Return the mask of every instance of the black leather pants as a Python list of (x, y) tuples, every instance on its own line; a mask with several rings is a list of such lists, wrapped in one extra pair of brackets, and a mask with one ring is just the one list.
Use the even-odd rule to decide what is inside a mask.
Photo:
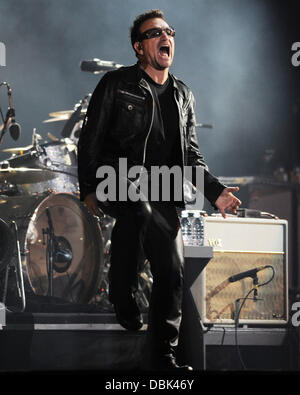
[(137, 289), (137, 278), (138, 267), (144, 255), (150, 262), (153, 279), (153, 284), (149, 310), (147, 339), (154, 357), (172, 353), (172, 347), (177, 345), (182, 312), (181, 308), (183, 291), (183, 269), (184, 265), (183, 246), (179, 220), (174, 203), (165, 202), (129, 202), (111, 202), (109, 210), (101, 205), (102, 209), (110, 215), (116, 218), (116, 222), (112, 232), (110, 280), (111, 300), (115, 303), (123, 303), (121, 301)]

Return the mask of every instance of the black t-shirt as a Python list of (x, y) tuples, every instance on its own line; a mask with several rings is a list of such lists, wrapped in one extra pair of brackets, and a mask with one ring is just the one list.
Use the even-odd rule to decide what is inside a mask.
[[(152, 127), (148, 138), (146, 152), (145, 167), (149, 172), (151, 166), (161, 166), (166, 165), (170, 167), (177, 165), (182, 167), (182, 160), (181, 145), (179, 127), (179, 120), (178, 109), (174, 98), (173, 87), (171, 77), (168, 77), (167, 81), (162, 85), (156, 83), (146, 72), (142, 71), (144, 77), (149, 84), (153, 95), (155, 104), (154, 109), (154, 115)], [(170, 195), (172, 202), (174, 198), (172, 191), (174, 187), (173, 177), (171, 177), (171, 195)]]
[(146, 72), (142, 71), (144, 77), (149, 84), (155, 101), (153, 124), (147, 143), (145, 167), (150, 170), (150, 166), (160, 166), (164, 165), (171, 166), (181, 164), (181, 150), (179, 130), (179, 126), (178, 111), (173, 92), (173, 86), (170, 76), (163, 85), (158, 84), (152, 80), (150, 76)]

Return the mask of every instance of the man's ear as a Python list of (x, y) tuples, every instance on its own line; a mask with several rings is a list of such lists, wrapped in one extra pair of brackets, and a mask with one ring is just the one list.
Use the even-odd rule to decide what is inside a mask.
[(141, 43), (137, 41), (137, 42), (134, 43), (134, 47), (135, 51), (139, 54), (137, 55), (143, 55), (143, 49)]

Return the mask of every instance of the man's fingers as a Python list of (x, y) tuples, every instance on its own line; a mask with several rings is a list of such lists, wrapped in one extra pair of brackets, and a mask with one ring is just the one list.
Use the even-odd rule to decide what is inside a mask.
[(224, 219), (225, 217), (226, 219), (226, 214), (224, 210), (224, 209), (221, 208), (220, 211)]
[(239, 187), (237, 186), (235, 187), (228, 187), (226, 188), (228, 192), (235, 192), (239, 191)]
[(100, 217), (104, 216), (103, 215), (103, 212), (99, 209), (98, 205), (92, 204), (90, 203), (85, 205), (87, 206), (89, 213), (90, 211), (90, 214)]
[(232, 195), (232, 199), (231, 204), (233, 206), (238, 206), (236, 205), (240, 206), (242, 204), (241, 200), (240, 200), (235, 196)]
[(242, 202), (240, 199), (236, 198), (235, 197), (236, 200), (235, 201), (236, 205), (240, 205), (239, 206), (243, 203)]
[(102, 211), (103, 210), (100, 210), (98, 206), (96, 206), (94, 207), (94, 211), (93, 215), (100, 217), (103, 217), (104, 215)]

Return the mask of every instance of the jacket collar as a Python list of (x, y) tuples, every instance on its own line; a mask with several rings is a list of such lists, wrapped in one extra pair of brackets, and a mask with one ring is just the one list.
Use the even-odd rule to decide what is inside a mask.
[[(144, 78), (143, 77), (138, 61), (133, 67), (135, 70), (137, 78), (138, 84), (145, 88), (148, 89), (148, 85)], [(177, 79), (173, 74), (169, 73), (169, 75), (172, 81), (174, 90), (181, 96), (183, 97), (183, 93), (182, 93), (180, 88), (177, 82)]]

